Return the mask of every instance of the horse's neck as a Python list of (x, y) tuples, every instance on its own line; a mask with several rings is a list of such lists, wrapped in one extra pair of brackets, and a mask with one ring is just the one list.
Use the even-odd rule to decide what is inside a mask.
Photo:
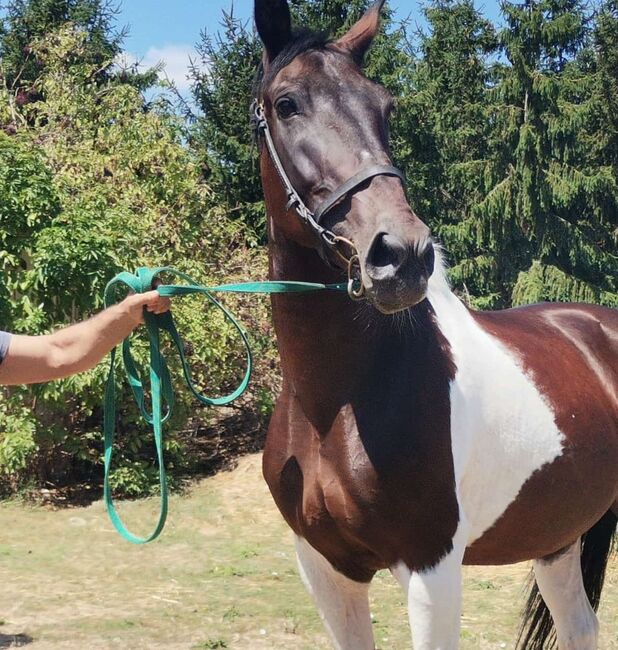
[[(357, 318), (358, 305), (349, 300), (348, 296), (342, 292), (323, 292), (309, 294), (273, 296), (273, 317), (285, 381), (289, 383), (294, 393), (302, 395), (305, 399), (320, 402), (345, 399), (345, 393), (349, 388), (349, 378), (362, 374), (376, 344), (375, 340), (368, 341), (365, 330), (366, 325)], [(270, 277), (277, 280), (298, 280), (325, 283), (343, 281), (342, 277), (326, 267), (313, 250), (307, 249), (288, 242), (270, 243)]]
[[(353, 302), (342, 292), (324, 292), (312, 294), (273, 295), (273, 317), (281, 360), (284, 386), (301, 404), (307, 415), (314, 421), (326, 421), (354, 398), (360, 387), (365, 391), (371, 391), (373, 383), (382, 381), (380, 368), (386, 363), (398, 366), (416, 363), (420, 346), (426, 348), (428, 338), (439, 336), (430, 307), (426, 302), (413, 309), (412, 321), (408, 327), (402, 317), (384, 317), (366, 304)], [(277, 227), (277, 223), (289, 225), (294, 216), (284, 212), (285, 195), (268, 157), (262, 156), (262, 174), (269, 221), (269, 273), (272, 280), (295, 280), (328, 283), (344, 281), (343, 273), (328, 268), (313, 249), (297, 244)], [(451, 294), (446, 283), (441, 277), (438, 283), (440, 291)], [(398, 328), (394, 319), (400, 318)]]
[[(349, 404), (365, 404), (367, 396), (381, 394), (392, 377), (409, 377), (412, 366), (419, 375), (426, 373), (423, 364), (440, 364), (440, 360), (426, 354), (429, 349), (440, 355), (443, 348), (431, 306), (426, 301), (413, 309), (410, 314), (389, 317), (381, 315), (368, 305), (351, 301), (345, 293), (321, 292), (314, 294), (273, 296), (273, 314), (284, 379), (284, 388), (318, 430), (327, 433), (338, 414)], [(314, 251), (290, 243), (271, 240), (270, 251), (271, 278), (280, 280), (289, 279), (324, 282), (341, 281), (341, 277), (328, 270)]]
[[(308, 409), (310, 404), (339, 403), (346, 399), (345, 393), (349, 388), (349, 378), (360, 374), (366, 361), (358, 350), (362, 348), (362, 324), (355, 320), (356, 305), (344, 293), (324, 291), (310, 294), (273, 295), (273, 317), (281, 360), (284, 383), (297, 395), (301, 396)], [(297, 243), (276, 224), (283, 224), (297, 235), (305, 232), (297, 217), (283, 208), (286, 201), (285, 194), (268, 155), (263, 153), (261, 160), (263, 184), (268, 216), (269, 254), (269, 275), (272, 280), (293, 280), (324, 283), (340, 282), (345, 279), (340, 272), (328, 268), (312, 248)]]

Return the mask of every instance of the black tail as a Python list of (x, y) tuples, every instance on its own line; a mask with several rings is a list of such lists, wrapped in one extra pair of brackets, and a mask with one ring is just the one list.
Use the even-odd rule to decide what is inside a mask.
[[(582, 538), (581, 564), (584, 585), (592, 607), (596, 611), (598, 607), (603, 586), (606, 568), (609, 558), (613, 550), (618, 518), (610, 509)], [(529, 594), (519, 632), (517, 650), (549, 650), (556, 647), (556, 635), (551, 615), (540, 594), (532, 572), (529, 579)]]

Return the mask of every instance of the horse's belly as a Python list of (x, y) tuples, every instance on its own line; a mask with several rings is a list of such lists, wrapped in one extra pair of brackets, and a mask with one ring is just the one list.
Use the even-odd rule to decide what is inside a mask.
[(466, 554), (466, 562), (472, 564), (497, 564), (510, 563), (547, 556), (569, 545), (594, 525), (614, 504), (618, 495), (618, 431), (615, 427), (614, 432), (603, 431), (565, 440), (562, 453), (553, 460), (535, 471), (522, 486), (516, 496), (494, 523), (471, 543)]

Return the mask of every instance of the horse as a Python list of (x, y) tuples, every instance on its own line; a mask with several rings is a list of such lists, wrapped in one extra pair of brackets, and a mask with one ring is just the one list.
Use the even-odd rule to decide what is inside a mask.
[(427, 227), (408, 204), (400, 171), (393, 167), (388, 140), (388, 119), (394, 100), (385, 88), (364, 76), (361, 63), (378, 30), (383, 0), (378, 0), (340, 39), (292, 29), (288, 0), (254, 0), (254, 18), (264, 51), (252, 115), (260, 144), (260, 169), (267, 215), (270, 278), (331, 283), (347, 276), (348, 292), (273, 296), (272, 311), (282, 371), (282, 388), (271, 417), (263, 455), (263, 474), (278, 508), (294, 533), (300, 576), (314, 600), (335, 648), (342, 650), (374, 650), (368, 588), (375, 572), (388, 568), (405, 591), (413, 645), (416, 650), (452, 650), (459, 644), (463, 564), (496, 565), (532, 560), (535, 579), (519, 637), (520, 647), (536, 649), (556, 641), (560, 650), (591, 650), (597, 647), (598, 623), (595, 613), (617, 523), (618, 505), (618, 311), (587, 304), (541, 304), (491, 312), (469, 310), (450, 289), (439, 249)]

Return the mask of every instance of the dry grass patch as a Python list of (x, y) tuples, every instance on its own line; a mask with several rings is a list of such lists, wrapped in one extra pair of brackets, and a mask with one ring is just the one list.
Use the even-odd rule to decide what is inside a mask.
[[(291, 535), (274, 506), (260, 473), (260, 455), (246, 456), (233, 472), (222, 473), (198, 483), (187, 497), (172, 497), (170, 521), (160, 540), (144, 547), (135, 547), (121, 540), (111, 527), (100, 501), (88, 507), (54, 511), (9, 503), (0, 507), (0, 648), (23, 646), (31, 650), (153, 650), (260, 649), (317, 650), (330, 648), (317, 615), (296, 574)], [(525, 565), (502, 568), (465, 568), (465, 600), (461, 649), (512, 648), (527, 569)], [(403, 595), (388, 573), (380, 573), (372, 589), (372, 607), (377, 644), (383, 650), (407, 650), (410, 646)], [(603, 632), (601, 650), (618, 650), (618, 562), (612, 562), (600, 614)], [(129, 527), (145, 532), (155, 522), (158, 503), (152, 500), (120, 504)]]

